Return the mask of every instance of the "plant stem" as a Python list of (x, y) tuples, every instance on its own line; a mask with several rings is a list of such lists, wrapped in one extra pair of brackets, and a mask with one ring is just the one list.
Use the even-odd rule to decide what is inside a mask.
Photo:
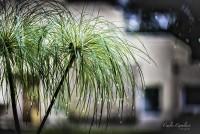
[(63, 85), (64, 79), (65, 79), (67, 74), (69, 71), (69, 70), (73, 63), (75, 59), (75, 55), (73, 54), (70, 59), (69, 64), (68, 64), (62, 77), (57, 88), (56, 87), (56, 91), (55, 91), (50, 103), (49, 108), (48, 106), (47, 112), (46, 112), (44, 117), (38, 129), (37, 134), (40, 134), (48, 117), (53, 106), (60, 90), (62, 85)]
[(16, 98), (14, 87), (13, 75), (10, 62), (9, 58), (9, 54), (7, 49), (6, 47), (6, 52), (5, 56), (6, 60), (6, 66), (8, 78), (9, 83), (10, 87), (10, 92), (12, 107), (13, 115), (14, 117), (15, 127), (17, 134), (21, 134), (20, 126), (18, 116), (17, 110), (15, 96)]

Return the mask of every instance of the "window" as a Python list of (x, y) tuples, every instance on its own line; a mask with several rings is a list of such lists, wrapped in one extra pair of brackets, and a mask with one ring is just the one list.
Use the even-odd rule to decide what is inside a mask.
[(147, 87), (145, 90), (145, 99), (144, 97), (145, 101), (144, 110), (147, 112), (159, 112), (160, 110), (160, 103), (159, 99), (160, 93), (160, 88), (158, 87)]
[(200, 112), (200, 85), (187, 85), (183, 87), (182, 98), (183, 106), (183, 110), (186, 112), (194, 113), (195, 112)]

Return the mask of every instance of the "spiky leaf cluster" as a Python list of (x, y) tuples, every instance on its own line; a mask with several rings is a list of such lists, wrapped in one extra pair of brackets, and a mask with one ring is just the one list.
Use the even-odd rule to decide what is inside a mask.
[[(143, 78), (139, 65), (134, 56), (139, 53), (144, 53), (148, 59), (148, 55), (129, 42), (117, 26), (105, 20), (103, 17), (90, 15), (83, 12), (77, 15), (72, 13), (67, 6), (55, 1), (39, 1), (35, 0), (31, 2), (26, 0), (19, 3), (4, 0), (1, 4), (0, 23), (0, 63), (1, 68), (0, 72), (1, 88), (4, 88), (4, 81), (7, 81), (5, 62), (6, 53), (7, 53), (12, 64), (12, 70), (14, 74), (15, 80), (19, 80), (22, 86), (22, 90), (29, 90), (31, 98), (40, 98), (39, 101), (44, 102), (46, 107), (48, 107), (49, 101), (52, 97), (56, 89), (60, 85), (59, 94), (56, 100), (56, 106), (68, 109), (72, 99), (77, 95), (79, 99), (77, 104), (89, 111), (92, 110), (95, 115), (99, 109), (101, 116), (103, 113), (103, 109), (106, 107), (108, 115), (113, 104), (112, 102), (118, 102), (120, 110), (123, 110), (123, 103), (127, 96), (127, 93), (134, 93), (135, 85), (135, 80), (133, 70), (133, 66), (135, 65), (139, 67), (139, 73)], [(34, 88), (36, 83), (38, 86), (40, 82), (40, 86), (38, 88)], [(61, 83), (61, 82), (63, 77), (65, 82)], [(100, 109), (98, 105), (100, 100)], [(129, 88), (130, 92), (126, 92)]]

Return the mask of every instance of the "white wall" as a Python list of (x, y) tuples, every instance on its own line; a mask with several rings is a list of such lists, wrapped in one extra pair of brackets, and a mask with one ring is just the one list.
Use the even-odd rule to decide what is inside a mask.
[[(177, 81), (176, 80), (175, 74), (173, 74), (173, 64), (175, 63), (181, 65), (179, 66), (184, 66), (189, 64), (190, 58), (190, 49), (182, 42), (171, 35), (170, 34), (160, 33), (147, 33), (145, 34), (141, 33), (136, 36), (141, 40), (141, 41), (147, 50), (147, 51), (152, 59), (156, 64), (156, 65), (151, 61), (149, 59), (150, 63), (146, 62), (140, 58), (136, 58), (139, 60), (144, 77), (146, 87), (147, 86), (153, 86), (157, 85), (161, 87), (160, 95), (159, 99), (160, 101), (161, 115), (155, 116), (146, 113), (145, 114), (143, 109), (144, 105), (144, 97), (140, 97), (136, 93), (136, 115), (140, 118), (138, 118), (140, 122), (154, 121), (158, 121), (162, 122), (164, 120), (168, 120), (174, 116), (175, 116), (178, 111), (177, 106), (179, 100), (176, 98), (178, 98), (178, 94), (175, 89)], [(130, 40), (136, 45), (140, 48), (144, 50), (140, 42), (130, 37)], [(139, 82), (139, 77), (138, 75), (137, 79)]]

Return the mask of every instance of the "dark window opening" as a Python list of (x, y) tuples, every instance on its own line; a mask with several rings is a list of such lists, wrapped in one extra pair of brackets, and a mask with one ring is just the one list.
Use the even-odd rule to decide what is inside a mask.
[(189, 105), (191, 106), (194, 105), (192, 106), (196, 105), (200, 106), (200, 86), (186, 86), (182, 89), (184, 90), (185, 101), (185, 105)]
[(158, 87), (148, 87), (150, 88), (146, 88), (145, 91), (145, 111), (152, 112), (158, 112), (160, 111), (159, 102), (159, 96), (160, 92), (159, 94), (160, 91)]

